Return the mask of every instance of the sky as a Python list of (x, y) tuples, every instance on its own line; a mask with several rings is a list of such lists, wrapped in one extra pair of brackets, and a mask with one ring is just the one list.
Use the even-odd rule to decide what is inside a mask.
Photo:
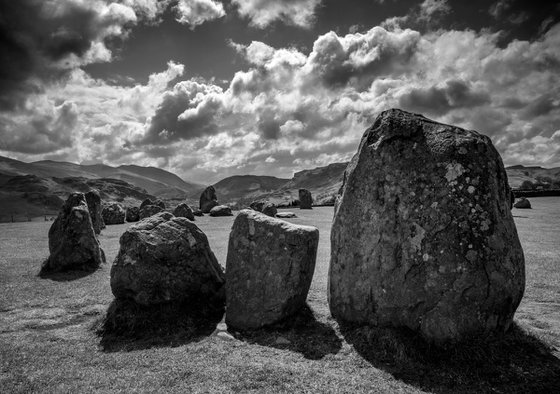
[(173, 172), (188, 181), (210, 184), (231, 175), (245, 174), (268, 175), (289, 178), (297, 171), (349, 160), (356, 151), (361, 136), (383, 109), (398, 108), (419, 113), (435, 120), (478, 131), (491, 137), (505, 164), (560, 166), (560, 6), (554, 1), (498, 0), (222, 0), (0, 0), (0, 155), (24, 161), (53, 160), (89, 164), (156, 166)]

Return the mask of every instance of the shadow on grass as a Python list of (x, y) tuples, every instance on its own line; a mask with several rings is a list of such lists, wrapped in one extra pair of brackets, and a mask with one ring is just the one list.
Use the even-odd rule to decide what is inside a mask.
[(198, 306), (198, 302), (165, 304), (147, 307), (128, 300), (114, 300), (109, 307), (105, 317), (97, 323), (96, 328), (97, 335), (101, 338), (100, 345), (103, 351), (111, 352), (141, 350), (156, 347), (174, 347), (198, 341), (212, 334), (225, 313), (223, 305), (208, 306), (203, 309)]
[(545, 344), (516, 325), (509, 332), (500, 337), (467, 342), (455, 346), (439, 347), (426, 343), (422, 338), (409, 331), (366, 327), (341, 326), (342, 333), (347, 341), (352, 344), (358, 353), (375, 367), (389, 372), (396, 378), (421, 389), (438, 393), (459, 392), (536, 393), (545, 393), (560, 392), (560, 360), (552, 354), (552, 350)]
[[(302, 354), (305, 358), (315, 360), (321, 359), (328, 354), (335, 354), (341, 349), (342, 341), (330, 325), (317, 321), (308, 305), (305, 305), (301, 311), (281, 322), (258, 330), (244, 331), (240, 334), (235, 334), (236, 338), (243, 341), (276, 348), (281, 349), (288, 349)], [(285, 341), (276, 342), (280, 337), (289, 341), (289, 344)]]
[(42, 279), (48, 279), (59, 282), (67, 282), (77, 280), (93, 274), (97, 270), (85, 270), (87, 269), (79, 270), (74, 270), (53, 272), (46, 270), (42, 268), (38, 275)]

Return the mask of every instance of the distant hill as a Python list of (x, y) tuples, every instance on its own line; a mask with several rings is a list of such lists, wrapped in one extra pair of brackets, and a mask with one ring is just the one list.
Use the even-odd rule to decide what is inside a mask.
[(560, 186), (560, 167), (548, 169), (538, 166), (528, 166), (516, 165), (514, 166), (506, 167), (507, 176), (511, 187), (515, 189), (520, 188), (524, 181), (528, 181), (536, 185), (542, 183), (550, 183), (553, 187), (555, 183)]
[(216, 190), (217, 195), (220, 202), (237, 202), (241, 200), (251, 200), (263, 195), (271, 193), (279, 189), (290, 180), (286, 179), (278, 178), (271, 176), (241, 175), (239, 176), (232, 176), (224, 179), (213, 185)]

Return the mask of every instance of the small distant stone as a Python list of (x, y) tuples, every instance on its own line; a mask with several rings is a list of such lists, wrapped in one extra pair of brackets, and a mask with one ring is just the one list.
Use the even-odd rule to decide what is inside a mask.
[(226, 216), (233, 216), (233, 214), (230, 207), (223, 205), (213, 207), (208, 214), (213, 217)]
[(154, 203), (151, 199), (147, 198), (149, 199), (146, 199), (141, 203), (140, 208), (141, 209), (145, 206), (150, 205), (154, 205)]
[(290, 218), (294, 218), (298, 216), (295, 213), (291, 212), (278, 212), (276, 215), (277, 218), (283, 218), (281, 219)]
[(277, 338), (275, 342), (278, 345), (287, 345), (291, 344), (291, 341), (284, 337), (281, 336)]
[(523, 197), (522, 197), (514, 203), (514, 207), (520, 209), (531, 209), (532, 207), (530, 202), (527, 198)]
[(222, 331), (217, 334), (217, 336), (222, 339), (230, 341), (231, 340), (235, 340), (235, 338), (231, 335), (228, 333), (224, 331)]
[(199, 209), (194, 209), (193, 211), (193, 215), (196, 216), (200, 217), (204, 216), (204, 213)]
[(313, 199), (310, 191), (306, 189), (299, 189), (299, 205), (300, 209), (312, 209)]
[(140, 208), (139, 216), (140, 220), (142, 220), (148, 217), (150, 217), (154, 215), (163, 211), (163, 210), (160, 206), (154, 205), (146, 205)]
[(102, 213), (103, 222), (107, 225), (122, 224), (125, 222), (126, 213), (122, 205), (116, 203), (107, 206), (103, 208)]
[(261, 212), (268, 216), (272, 217), (276, 217), (275, 216), (277, 212), (277, 206), (273, 203), (269, 201), (263, 200), (258, 200), (256, 201), (255, 201), (250, 204), (250, 208), (256, 211)]

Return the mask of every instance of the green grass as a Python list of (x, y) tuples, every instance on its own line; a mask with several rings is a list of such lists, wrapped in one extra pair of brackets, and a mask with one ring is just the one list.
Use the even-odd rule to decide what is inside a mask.
[[(560, 387), (560, 251), (560, 198), (532, 198), (533, 210), (513, 210), (525, 253), (527, 268), (527, 286), (525, 296), (518, 310), (515, 327), (503, 337), (446, 348), (433, 348), (409, 332), (361, 327), (340, 327), (329, 315), (326, 295), (332, 208), (317, 208), (311, 211), (294, 210), (299, 217), (290, 221), (314, 225), (320, 229), (320, 241), (315, 275), (308, 298), (309, 308), (283, 324), (253, 332), (216, 335), (224, 330), (220, 311), (199, 316), (183, 309), (160, 310), (156, 313), (139, 308), (126, 308), (114, 302), (109, 285), (109, 268), (118, 250), (119, 237), (128, 225), (109, 226), (102, 232), (101, 242), (109, 263), (90, 275), (61, 274), (44, 279), (37, 276), (41, 263), (48, 255), (47, 234), (50, 222), (0, 224), (0, 392), (244, 392), (471, 392), (557, 392)], [(228, 237), (233, 217), (202, 217), (195, 221), (206, 233), (219, 262), (225, 264)]]

